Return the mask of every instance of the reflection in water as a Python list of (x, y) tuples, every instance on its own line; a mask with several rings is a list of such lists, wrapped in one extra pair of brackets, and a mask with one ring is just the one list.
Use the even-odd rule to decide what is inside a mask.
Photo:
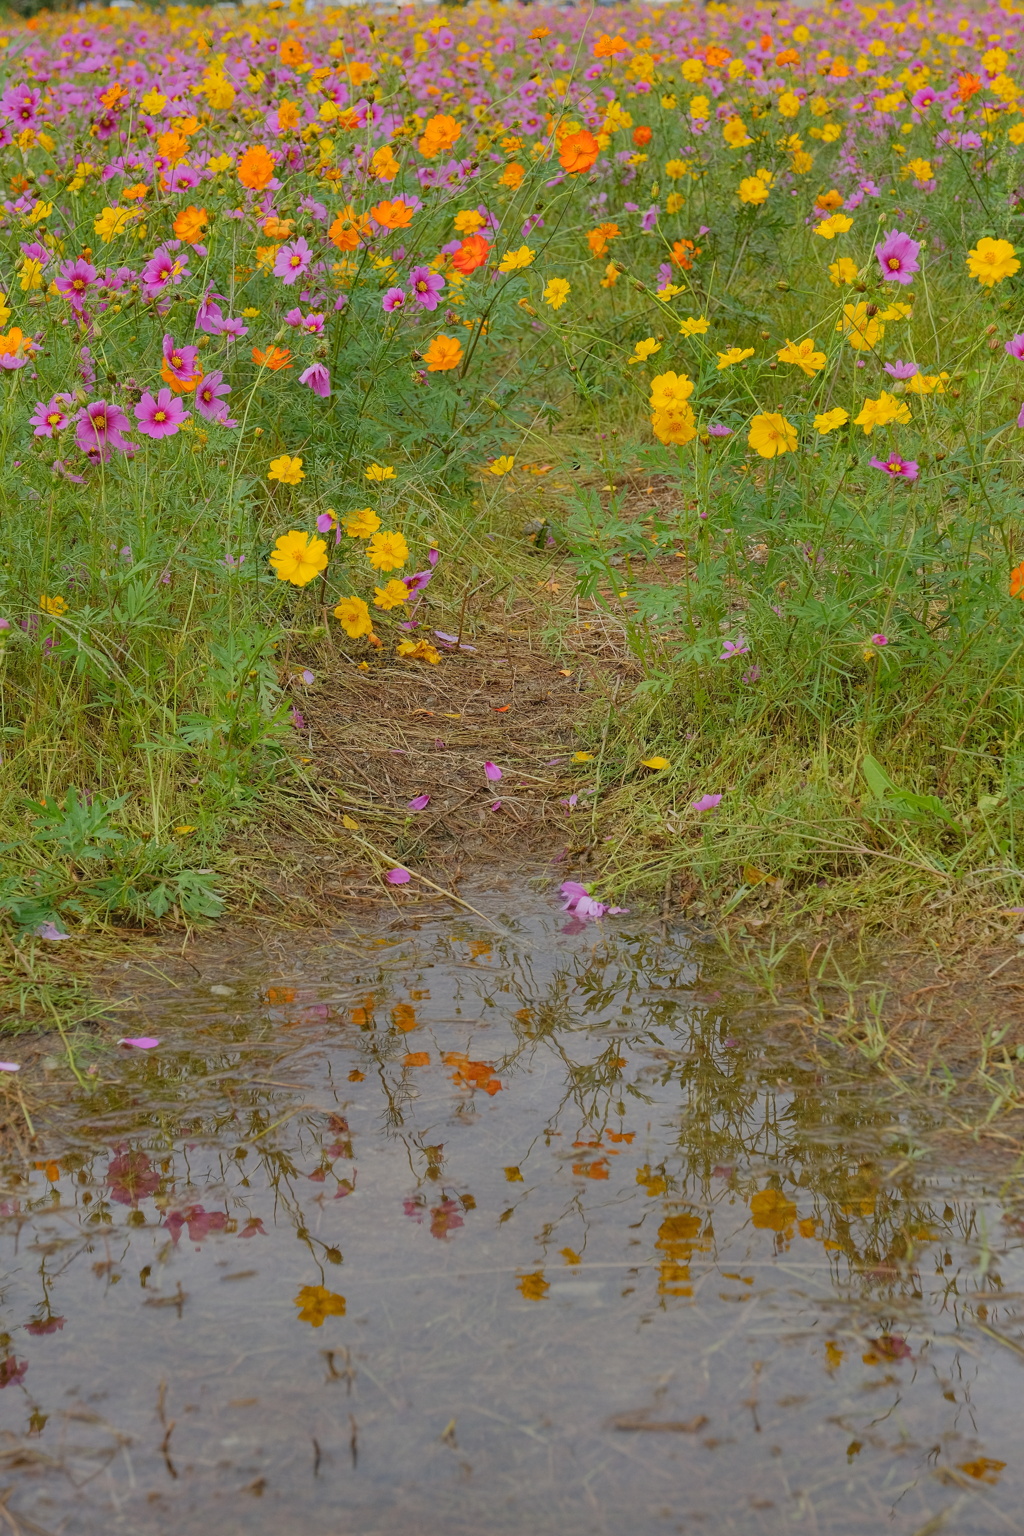
[(926, 1157), (928, 1128), (770, 1018), (732, 1009), (707, 975), (717, 961), (685, 937), (645, 933), (628, 919), (584, 929), (536, 902), (511, 911), (492, 899), (500, 933), (461, 919), (318, 943), (145, 993), (140, 1023), (163, 1042), (145, 1057), (101, 1058), (94, 1090), (54, 1113), (40, 1136), (47, 1156), (2, 1171), (0, 1457), (12, 1512), (28, 1531), (388, 1536), (813, 1532), (982, 1535), (1023, 1530), (1016, 1402), (1024, 1359), (1021, 1223), (972, 1175)]

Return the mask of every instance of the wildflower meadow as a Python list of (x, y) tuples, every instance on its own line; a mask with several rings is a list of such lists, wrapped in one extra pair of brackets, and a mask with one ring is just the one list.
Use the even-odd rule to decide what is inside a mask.
[(13, 931), (55, 937), (112, 914), (134, 922), (211, 917), (225, 909), (218, 850), (304, 792), (301, 690), (326, 671), (404, 668), (424, 679), (458, 663), (469, 575), (501, 566), (511, 586), (554, 576), (579, 602), (553, 606), (544, 643), (569, 659), (582, 622), (603, 624), (628, 665), (581, 717), (565, 822), (612, 896), (686, 872), (718, 894), (783, 884), (823, 902), (930, 909), (963, 899), (992, 912), (1020, 900), (1024, 618), (1021, 447), (1024, 442), (1024, 92), (1020, 5), (841, 4), (337, 9), (288, 6), (45, 11), (0, 33), (0, 367), (3, 371), (0, 796), (5, 844), (0, 900)]

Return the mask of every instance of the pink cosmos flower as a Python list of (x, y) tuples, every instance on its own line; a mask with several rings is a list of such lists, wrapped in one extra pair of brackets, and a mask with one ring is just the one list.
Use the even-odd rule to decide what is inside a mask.
[(917, 259), (921, 245), (904, 232), (891, 231), (886, 233), (882, 242), (875, 247), (875, 253), (881, 269), (883, 279), (906, 285), (920, 269)]
[(727, 639), (723, 641), (723, 649), (718, 659), (725, 660), (750, 653), (745, 637), (740, 636), (735, 642)]
[(895, 360), (884, 365), (884, 371), (893, 378), (899, 380), (906, 380), (915, 376), (919, 373), (919, 367), (914, 363)]
[(937, 94), (930, 86), (925, 86), (916, 91), (911, 98), (911, 104), (916, 111), (924, 111), (939, 99)]
[(1017, 419), (1017, 428), (1024, 428), (1024, 406), (1023, 404)]
[(417, 266), (409, 273), (413, 299), (426, 310), (432, 311), (437, 308), (440, 294), (445, 285), (445, 279), (425, 266)]
[(384, 295), (382, 299), (382, 307), (384, 311), (390, 313), (402, 308), (406, 302), (406, 295), (402, 287), (391, 287)]
[(705, 794), (697, 800), (691, 803), (691, 808), (700, 813), (715, 809), (720, 803), (723, 797), (722, 794)]
[(324, 329), (325, 317), (322, 313), (311, 313), (303, 316), (301, 309), (295, 307), (285, 314), (285, 322), (292, 327), (301, 329), (308, 334), (321, 335)]
[(74, 404), (74, 396), (64, 393), (60, 393), (53, 396), (49, 402), (38, 402), (29, 422), (34, 428), (33, 436), (51, 438), (70, 424), (71, 417), (67, 407)]
[(111, 448), (129, 455), (136, 451), (135, 444), (122, 436), (123, 431), (131, 426), (129, 419), (116, 405), (101, 401), (95, 401), (83, 408), (76, 419), (76, 442), (83, 452), (97, 455), (101, 462), (106, 462)]
[(219, 334), (224, 318), (220, 305), (221, 295), (209, 292), (204, 297), (197, 308), (195, 323), (196, 329), (201, 330), (208, 334), (213, 335)]
[(1005, 351), (1017, 360), (1024, 359), (1024, 333), (1019, 333), (1005, 343)]
[(871, 466), (883, 471), (894, 479), (915, 480), (919, 474), (919, 467), (917, 461), (905, 461), (899, 455), (893, 454), (885, 461), (875, 458), (870, 459)]
[(318, 532), (324, 533), (335, 532), (335, 546), (341, 542), (341, 527), (336, 513), (332, 509), (318, 515), (316, 525)]
[(201, 371), (197, 362), (198, 348), (194, 346), (177, 346), (169, 333), (164, 335), (162, 345), (163, 362), (168, 372), (182, 383), (191, 383)]
[(56, 288), (71, 304), (77, 310), (81, 310), (89, 287), (95, 281), (97, 274), (96, 269), (83, 258), (79, 256), (76, 260), (62, 264), (55, 281)]
[(312, 261), (313, 253), (304, 237), (300, 236), (296, 241), (282, 245), (277, 254), (273, 270), (286, 286), (291, 286), (307, 271)]
[(223, 397), (231, 392), (231, 386), (223, 382), (223, 373), (218, 370), (204, 375), (197, 386), (195, 394), (196, 411), (207, 420), (225, 421), (228, 409)]
[(888, 637), (881, 633), (877, 633), (870, 637), (871, 643), (878, 647), (885, 647), (889, 642)]
[(41, 98), (38, 92), (21, 83), (7, 88), (0, 99), (5, 117), (14, 122), (22, 129), (30, 127), (35, 123)]
[(299, 383), (309, 386), (315, 394), (322, 398), (330, 397), (331, 392), (330, 373), (326, 365), (320, 362), (316, 362), (304, 370), (299, 377)]
[(176, 434), (184, 421), (190, 419), (190, 415), (170, 389), (165, 387), (159, 391), (155, 398), (151, 392), (144, 392), (134, 411), (139, 429), (143, 435), (156, 439), (168, 437)]
[(146, 298), (157, 298), (170, 285), (178, 285), (188, 273), (187, 257), (177, 257), (165, 246), (159, 248), (143, 268), (140, 275), (141, 289)]

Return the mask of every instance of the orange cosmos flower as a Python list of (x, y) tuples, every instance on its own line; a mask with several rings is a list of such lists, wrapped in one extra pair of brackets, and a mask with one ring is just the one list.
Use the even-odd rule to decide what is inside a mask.
[(171, 371), (165, 361), (161, 368), (161, 377), (175, 394), (183, 394), (193, 391), (202, 377), (202, 372), (190, 377), (183, 378)]
[(1024, 562), (1022, 562), (1011, 571), (1009, 581), (1009, 593), (1011, 597), (1024, 598)]
[(406, 228), (411, 224), (414, 210), (400, 198), (393, 200), (384, 200), (371, 208), (370, 215), (378, 225), (389, 230), (395, 230)]
[(198, 208), (194, 205), (190, 205), (177, 215), (173, 224), (173, 233), (179, 239), (188, 244), (194, 245), (201, 241), (205, 236), (209, 218), (206, 208)]
[(368, 217), (356, 213), (352, 205), (348, 204), (334, 220), (328, 230), (328, 236), (332, 243), (341, 251), (349, 251), (357, 249), (362, 239), (371, 233)]
[(966, 73), (958, 76), (956, 89), (959, 100), (965, 103), (982, 89), (982, 83), (979, 77), (972, 73)]
[(288, 38), (281, 42), (278, 55), (282, 64), (292, 67), (303, 62), (305, 57), (304, 47), (300, 39)]
[(692, 269), (694, 258), (701, 254), (701, 248), (695, 247), (694, 243), (687, 238), (674, 242), (670, 256), (671, 262), (685, 270)]
[(599, 146), (595, 137), (588, 130), (582, 130), (563, 139), (560, 147), (559, 162), (563, 169), (570, 174), (578, 174), (589, 170), (597, 160), (599, 152)]
[(653, 131), (650, 127), (643, 125), (639, 125), (633, 131), (632, 138), (634, 145), (638, 148), (642, 148), (650, 142), (653, 136)]
[(263, 233), (273, 240), (278, 241), (287, 240), (291, 235), (294, 228), (294, 220), (280, 218), (275, 215), (271, 215), (265, 221), (262, 227)]
[(259, 366), (272, 371), (287, 369), (292, 367), (290, 360), (291, 354), (289, 349), (273, 345), (264, 350), (254, 347), (252, 351), (252, 359)]
[(478, 268), (485, 265), (490, 255), (491, 247), (488, 241), (477, 232), (463, 239), (458, 250), (452, 255), (451, 264), (454, 269), (466, 277)]
[(240, 184), (250, 190), (257, 191), (264, 190), (274, 175), (274, 160), (266, 149), (261, 145), (252, 146), (244, 152), (239, 163), (237, 173)]
[(450, 371), (458, 366), (462, 360), (463, 350), (459, 340), (441, 334), (432, 341), (423, 356), (428, 372)]
[(613, 37), (607, 33), (601, 33), (595, 43), (593, 49), (594, 58), (612, 58), (627, 50), (628, 46), (624, 38), (620, 36)]
[(157, 144), (158, 154), (165, 159), (170, 165), (174, 165), (184, 158), (189, 148), (188, 140), (183, 133), (175, 129), (159, 136)]
[(454, 117), (447, 114), (440, 114), (429, 119), (425, 126), (424, 132), (418, 143), (419, 152), (426, 158), (434, 158), (437, 154), (454, 146), (461, 135), (461, 126)]

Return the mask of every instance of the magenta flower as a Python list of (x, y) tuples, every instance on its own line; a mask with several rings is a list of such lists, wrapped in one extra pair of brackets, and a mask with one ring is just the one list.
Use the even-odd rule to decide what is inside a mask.
[(1005, 343), (1005, 351), (1017, 360), (1024, 359), (1024, 333), (1019, 333)]
[(304, 237), (300, 236), (296, 241), (282, 245), (277, 253), (273, 270), (286, 286), (291, 286), (307, 271), (312, 261), (313, 253)]
[(903, 285), (910, 283), (914, 275), (920, 270), (917, 260), (921, 245), (904, 232), (892, 231), (886, 233), (882, 242), (874, 248), (884, 280), (897, 282)]
[(155, 397), (149, 392), (144, 392), (134, 411), (139, 429), (143, 435), (156, 439), (168, 437), (176, 434), (184, 421), (190, 419), (190, 413), (185, 411), (180, 401), (174, 396), (169, 388), (162, 388)]
[(714, 423), (710, 423), (707, 429), (709, 435), (713, 437), (724, 437), (732, 435), (733, 429), (724, 424)]
[(165, 247), (160, 247), (145, 265), (140, 274), (142, 292), (146, 298), (157, 298), (170, 284), (179, 285), (188, 271), (187, 258), (176, 257)]
[(208, 292), (200, 303), (197, 309), (195, 323), (195, 328), (211, 335), (216, 335), (220, 333), (224, 318), (220, 305), (221, 295)]
[(384, 295), (382, 301), (382, 307), (388, 314), (405, 306), (406, 295), (403, 289), (399, 287), (391, 287)]
[(201, 371), (197, 362), (198, 348), (194, 346), (177, 346), (169, 333), (163, 336), (162, 350), (164, 369), (182, 383), (191, 383)]
[(428, 555), (428, 563), (429, 569), (413, 573), (412, 575), (403, 579), (410, 597), (416, 596), (424, 591), (432, 578), (439, 559), (439, 552), (435, 549), (431, 549)]
[(1017, 419), (1017, 427), (1024, 429), (1024, 406), (1023, 404)]
[(315, 362), (302, 372), (299, 378), (300, 383), (308, 386), (318, 397), (327, 398), (331, 393), (331, 385), (329, 369), (323, 362)]
[(69, 394), (61, 393), (53, 396), (49, 402), (38, 402), (29, 422), (34, 428), (33, 436), (51, 438), (70, 424), (71, 417), (67, 407), (74, 403), (74, 397)]
[(105, 462), (112, 448), (129, 455), (135, 452), (135, 445), (122, 436), (123, 431), (131, 426), (129, 419), (118, 406), (101, 401), (95, 401), (83, 408), (76, 419), (76, 442), (84, 453), (98, 455), (101, 462)]
[(317, 532), (324, 533), (335, 532), (335, 546), (341, 542), (341, 527), (336, 513), (332, 510), (327, 510), (326, 512), (319, 514), (316, 520)]
[(717, 808), (723, 797), (722, 794), (705, 794), (697, 800), (691, 803), (691, 807), (697, 812), (702, 813)]
[(899, 455), (893, 454), (885, 461), (875, 458), (870, 459), (871, 466), (884, 472), (894, 479), (915, 480), (919, 474), (919, 467), (917, 462), (903, 460)]
[(885, 647), (889, 642), (888, 637), (881, 633), (877, 633), (870, 637), (871, 643), (878, 647)]
[(21, 129), (31, 126), (35, 123), (41, 98), (39, 94), (24, 83), (7, 87), (0, 99), (5, 117), (18, 124)]
[(723, 640), (723, 649), (718, 659), (725, 660), (750, 653), (745, 637), (740, 636), (736, 641), (728, 640)]
[(294, 307), (285, 314), (285, 322), (292, 327), (301, 329), (308, 334), (321, 335), (324, 329), (325, 317), (322, 313), (311, 313), (305, 316), (298, 307)]
[(420, 306), (429, 311), (437, 309), (440, 294), (445, 285), (445, 279), (425, 266), (419, 266), (412, 269), (409, 278), (414, 299)]
[(207, 420), (225, 422), (228, 409), (223, 397), (231, 392), (231, 386), (223, 382), (223, 373), (217, 370), (203, 376), (196, 389), (195, 402), (197, 412)]
[(919, 367), (914, 363), (895, 360), (884, 365), (884, 371), (893, 378), (899, 380), (906, 380), (915, 376), (919, 373)]
[(62, 265), (55, 280), (56, 288), (71, 304), (77, 311), (82, 309), (87, 290), (97, 277), (96, 269), (82, 257)]
[(939, 99), (937, 93), (929, 86), (925, 86), (916, 91), (911, 98), (911, 104), (916, 111), (924, 111)]

